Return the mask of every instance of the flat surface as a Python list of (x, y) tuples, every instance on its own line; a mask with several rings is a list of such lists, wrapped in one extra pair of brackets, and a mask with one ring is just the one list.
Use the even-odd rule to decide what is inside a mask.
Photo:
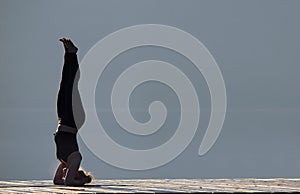
[(277, 178), (275, 179), (142, 179), (120, 180), (95, 180), (90, 184), (83, 187), (70, 187), (53, 185), (51, 180), (6, 181), (0, 181), (0, 192), (3, 193), (93, 193), (112, 192), (116, 193), (120, 192), (147, 192), (151, 193), (156, 192), (231, 192), (293, 192), (297, 191), (300, 192), (300, 178), (286, 179), (288, 178)]

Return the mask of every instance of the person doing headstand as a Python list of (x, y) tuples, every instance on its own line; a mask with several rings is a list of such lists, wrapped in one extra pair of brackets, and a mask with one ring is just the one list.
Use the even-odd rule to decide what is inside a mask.
[[(57, 185), (80, 186), (91, 182), (92, 176), (79, 169), (82, 158), (81, 154), (80, 154), (76, 137), (78, 130), (82, 125), (84, 121), (84, 112), (78, 89), (79, 71), (79, 66), (77, 58), (77, 54), (78, 48), (74, 45), (70, 39), (62, 38), (60, 40), (63, 44), (65, 50), (64, 61), (62, 72), (60, 85), (57, 97), (57, 104), (58, 126), (54, 138), (56, 146), (56, 155), (60, 163), (54, 176), (53, 183)], [(78, 115), (75, 124), (74, 114)]]

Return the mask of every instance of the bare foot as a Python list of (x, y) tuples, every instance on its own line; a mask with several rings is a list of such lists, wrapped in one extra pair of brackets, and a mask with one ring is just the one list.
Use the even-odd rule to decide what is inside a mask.
[(73, 43), (70, 39), (62, 38), (58, 39), (63, 43), (65, 50), (66, 53), (75, 53), (79, 50), (78, 49)]

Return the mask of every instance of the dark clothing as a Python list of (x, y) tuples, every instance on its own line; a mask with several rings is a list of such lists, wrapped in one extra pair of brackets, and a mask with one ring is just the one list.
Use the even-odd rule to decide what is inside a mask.
[(67, 159), (70, 154), (76, 151), (79, 151), (78, 145), (77, 143), (76, 134), (65, 132), (63, 131), (59, 131), (55, 133), (55, 137), (56, 149), (57, 150), (56, 155), (58, 159), (62, 159), (63, 161), (67, 162)]
[[(79, 94), (78, 87), (79, 73), (79, 66), (76, 53), (65, 53), (64, 62), (61, 79), (59, 91), (57, 97), (57, 106), (58, 124), (67, 126), (72, 128), (79, 129), (82, 125), (84, 121), (84, 112)], [(62, 159), (66, 162), (69, 155), (75, 151), (79, 151), (76, 137), (76, 133), (71, 133), (63, 131), (59, 131), (55, 133), (55, 140), (57, 152), (56, 154), (58, 159)], [(75, 114), (75, 119), (73, 118)]]
[[(77, 55), (74, 53), (66, 53), (64, 59), (64, 63), (60, 85), (60, 88), (57, 97), (57, 108), (58, 120), (59, 124), (65, 125), (71, 127), (79, 129), (82, 125), (84, 121), (84, 113), (81, 101), (78, 90), (78, 83), (80, 74), (79, 67), (77, 59)], [(75, 122), (73, 112), (75, 114), (76, 122)]]

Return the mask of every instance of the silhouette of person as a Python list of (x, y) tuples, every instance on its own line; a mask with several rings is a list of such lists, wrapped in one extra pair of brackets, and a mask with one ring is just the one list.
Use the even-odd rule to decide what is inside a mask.
[[(77, 53), (78, 49), (70, 39), (62, 38), (59, 40), (63, 43), (65, 51), (64, 62), (62, 72), (60, 86), (57, 97), (57, 104), (58, 126), (54, 138), (56, 146), (56, 154), (57, 158), (60, 162), (53, 179), (53, 184), (72, 186), (78, 186), (83, 185), (86, 183), (90, 183), (92, 179), (91, 175), (87, 174), (83, 171), (79, 169), (82, 158), (79, 149), (76, 137), (78, 130), (83, 124), (85, 116), (79, 93), (78, 88), (78, 82), (80, 74), (78, 61), (76, 52)], [(74, 115), (75, 115), (76, 121), (75, 123)]]

